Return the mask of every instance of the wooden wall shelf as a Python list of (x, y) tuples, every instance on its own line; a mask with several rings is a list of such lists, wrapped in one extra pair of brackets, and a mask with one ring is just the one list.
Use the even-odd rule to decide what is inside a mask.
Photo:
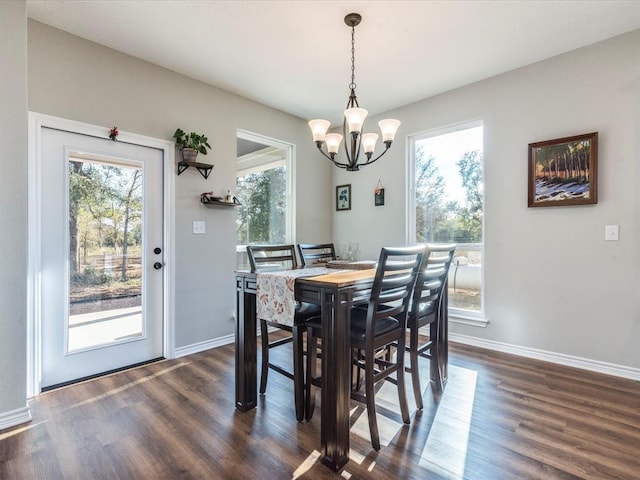
[(194, 162), (188, 163), (184, 161), (180, 161), (177, 165), (178, 165), (178, 176), (190, 167), (196, 168), (205, 179), (207, 179), (214, 165), (209, 164)]
[(227, 202), (222, 200), (218, 200), (210, 197), (202, 196), (201, 195), (200, 200), (203, 205), (210, 207), (237, 207), (242, 204), (235, 202)]

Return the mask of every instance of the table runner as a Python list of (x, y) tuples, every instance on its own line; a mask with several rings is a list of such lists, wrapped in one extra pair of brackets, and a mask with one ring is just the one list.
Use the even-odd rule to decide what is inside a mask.
[(294, 288), (296, 279), (300, 277), (309, 276), (316, 276), (331, 273), (336, 273), (336, 270), (330, 270), (325, 267), (303, 268), (305, 269), (262, 272), (257, 273), (257, 284), (256, 288), (257, 302), (256, 314), (257, 318), (284, 325), (293, 326), (293, 322), (296, 302)]

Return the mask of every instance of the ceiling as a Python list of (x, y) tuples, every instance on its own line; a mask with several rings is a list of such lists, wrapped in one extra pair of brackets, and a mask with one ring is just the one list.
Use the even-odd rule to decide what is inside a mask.
[(529, 1), (458, 0), (436, 1), (277, 1), (261, 0), (227, 1), (27, 0), (27, 11), (30, 18), (305, 119), (326, 118), (335, 125), (339, 123), (349, 95), (351, 34), (343, 19), (347, 13), (356, 12), (362, 15), (362, 23), (356, 28), (355, 69), (358, 98), (361, 106), (373, 115), (621, 34), (640, 28), (640, 1), (593, 0)]

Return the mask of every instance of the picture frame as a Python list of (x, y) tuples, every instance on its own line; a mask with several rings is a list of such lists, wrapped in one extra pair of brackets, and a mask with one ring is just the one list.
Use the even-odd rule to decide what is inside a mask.
[(336, 187), (336, 211), (340, 211), (351, 210), (351, 184), (347, 184), (345, 185), (340, 185)]
[(374, 193), (374, 205), (377, 206), (384, 206), (385, 202), (385, 189), (383, 188), (377, 188)]
[(528, 144), (528, 207), (541, 207), (597, 204), (597, 172), (598, 132), (585, 134), (532, 143)]

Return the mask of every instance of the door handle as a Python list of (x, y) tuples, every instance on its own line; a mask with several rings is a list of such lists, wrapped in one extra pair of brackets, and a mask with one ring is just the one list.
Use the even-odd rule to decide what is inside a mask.
[(160, 254), (162, 250), (160, 249), (162, 248), (157, 247), (155, 248), (154, 249), (154, 253), (156, 254)]
[(163, 265), (159, 262), (155, 262), (153, 266), (155, 270), (161, 269)]

